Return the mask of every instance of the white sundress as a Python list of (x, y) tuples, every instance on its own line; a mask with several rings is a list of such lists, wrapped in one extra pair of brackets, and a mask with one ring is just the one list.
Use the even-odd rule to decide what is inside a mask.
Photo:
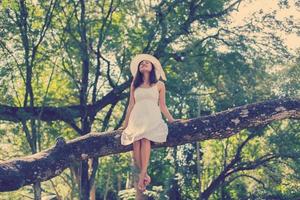
[(121, 145), (128, 145), (134, 142), (143, 138), (159, 143), (166, 142), (167, 137), (168, 133), (168, 126), (163, 120), (160, 108), (158, 104), (159, 94), (157, 83), (153, 86), (148, 88), (143, 88), (139, 87), (134, 90), (135, 103), (131, 111), (129, 118), (127, 127), (122, 131), (121, 140)]

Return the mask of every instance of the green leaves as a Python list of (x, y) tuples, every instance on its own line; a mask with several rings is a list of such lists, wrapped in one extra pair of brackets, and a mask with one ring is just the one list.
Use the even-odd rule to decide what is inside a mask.
[[(240, 105), (283, 96), (298, 97), (300, 89), (299, 78), (299, 59), (294, 61), (286, 47), (275, 33), (281, 31), (285, 34), (295, 32), (298, 26), (296, 17), (283, 20), (276, 19), (276, 12), (268, 13), (263, 9), (249, 17), (247, 23), (232, 26), (230, 15), (238, 6), (231, 1), (220, 0), (186, 1), (171, 0), (157, 1), (84, 1), (85, 13), (77, 1), (60, 1), (53, 7), (53, 15), (46, 31), (45, 26), (51, 1), (26, 1), (27, 19), (20, 29), (20, 5), (18, 1), (2, 0), (1, 5), (0, 24), (0, 58), (1, 104), (23, 106), (26, 92), (32, 87), (34, 106), (66, 106), (79, 104), (83, 75), (87, 75), (87, 94), (88, 104), (92, 103), (92, 99), (100, 100), (112, 89), (109, 80), (119, 85), (131, 78), (129, 64), (133, 55), (140, 53), (150, 53), (158, 56), (167, 75), (166, 88), (166, 99), (169, 110), (177, 118), (192, 118), (196, 116), (210, 114)], [(213, 192), (211, 199), (233, 198), (240, 199), (253, 197), (262, 198), (268, 195), (276, 195), (288, 198), (299, 192), (299, 157), (299, 139), (297, 122), (284, 121), (271, 126), (277, 126), (278, 130), (267, 129), (262, 135), (251, 140), (242, 151), (241, 160), (243, 165), (256, 160), (268, 153), (281, 154), (280, 159), (247, 172), (238, 172), (234, 174), (232, 182), (218, 187)], [(202, 179), (198, 181), (195, 146), (186, 145), (182, 148), (178, 148), (177, 155), (171, 155), (173, 149), (164, 149), (154, 152), (149, 168), (153, 179), (152, 195), (156, 198), (178, 194), (187, 199), (196, 199), (199, 193), (198, 184), (202, 182), (202, 192), (224, 169), (237, 152), (237, 148), (250, 134), (248, 130), (243, 130), (239, 135), (220, 141), (207, 141), (202, 143), (203, 157)], [(130, 154), (102, 158), (97, 172), (96, 187), (100, 196), (109, 190), (113, 197), (117, 195), (117, 190), (123, 190), (130, 179)], [(30, 150), (25, 134), (21, 126), (3, 120), (0, 134), (3, 139), (1, 144), (12, 149), (1, 155), (2, 160), (16, 155), (29, 154)], [(56, 137), (73, 138), (78, 136), (73, 126), (64, 122), (44, 123), (39, 121), (37, 135), (42, 150), (54, 144)], [(108, 128), (102, 126), (108, 111), (108, 106), (96, 114), (92, 129), (96, 131), (114, 128), (119, 122), (127, 102), (120, 101), (114, 108)], [(282, 0), (279, 4), (283, 10), (294, 4)], [(58, 177), (55, 183), (58, 188), (65, 188)], [(68, 183), (76, 186), (76, 178), (69, 177)], [(49, 191), (53, 190), (51, 183), (46, 183)], [(77, 125), (83, 122), (79, 119), (73, 119)], [(266, 183), (264, 188), (259, 181)], [(30, 79), (30, 86), (25, 82)], [(16, 198), (13, 193), (10, 197), (16, 199)], [(71, 176), (69, 171), (65, 176)], [(161, 191), (161, 197), (156, 196)], [(292, 63), (286, 64), (287, 59)]]

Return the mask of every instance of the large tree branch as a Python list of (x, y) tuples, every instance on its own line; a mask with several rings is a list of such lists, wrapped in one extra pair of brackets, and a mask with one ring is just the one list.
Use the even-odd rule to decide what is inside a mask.
[(235, 180), (240, 178), (243, 177), (249, 178), (252, 179), (261, 185), (262, 185), (263, 188), (266, 189), (265, 183), (261, 180), (257, 178), (254, 176), (247, 174), (239, 174), (235, 176), (230, 179), (224, 183), (224, 185), (228, 185)]
[[(23, 186), (31, 184), (40, 181), (45, 181), (57, 176), (73, 162), (89, 158), (87, 157), (104, 156), (124, 152), (132, 150), (132, 145), (123, 146), (120, 142), (120, 130), (98, 133), (90, 133), (67, 142), (60, 138), (58, 139), (57, 143), (54, 147), (33, 155), (6, 161), (0, 163), (0, 191), (8, 191), (15, 190)], [(274, 121), (288, 118), (295, 119), (300, 119), (300, 99), (291, 99), (287, 98), (255, 103), (233, 108), (211, 115), (179, 121), (169, 125), (169, 134), (166, 143), (154, 143), (151, 148), (168, 147), (175, 146), (201, 140), (226, 138), (238, 133), (242, 129), (264, 125)]]
[[(7, 106), (0, 103), (0, 120), (10, 121), (17, 122), (25, 121), (31, 119), (39, 119), (43, 121), (53, 121), (60, 120), (65, 121), (69, 123), (73, 123), (74, 119), (82, 116), (82, 111), (83, 107), (79, 105), (68, 106), (54, 107), (49, 106), (28, 108), (20, 107)], [(92, 105), (87, 105), (87, 114), (93, 115), (108, 105), (117, 103), (119, 101), (127, 97), (129, 95), (126, 93), (121, 93), (130, 86), (131, 79), (116, 87), (106, 95)]]

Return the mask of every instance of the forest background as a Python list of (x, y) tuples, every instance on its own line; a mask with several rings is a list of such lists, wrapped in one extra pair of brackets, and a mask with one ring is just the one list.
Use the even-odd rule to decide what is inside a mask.
[[(189, 0), (185, 1), (123, 0), (86, 1), (82, 0), (14, 1), (2, 0), (0, 7), (0, 120), (0, 160), (4, 161), (37, 153), (55, 145), (57, 137), (61, 137), (70, 140), (90, 132), (102, 132), (118, 129), (125, 117), (131, 79), (129, 64), (132, 57), (141, 52), (153, 54), (160, 59), (166, 74), (166, 104), (175, 118), (188, 119), (216, 113), (242, 105), (283, 98), (299, 98), (300, 92), (300, 11), (300, 3), (296, 0)], [(212, 199), (296, 199), (300, 197), (300, 123), (294, 119), (284, 119), (256, 129), (244, 129), (229, 138), (198, 141), (172, 147), (152, 149), (149, 170), (152, 181), (147, 194), (151, 199), (196, 199), (200, 197)], [(83, 199), (88, 195), (93, 199), (108, 199), (131, 198), (135, 195), (132, 188), (131, 155), (129, 151), (119, 154), (97, 157), (73, 164), (59, 175), (49, 180), (25, 186), (15, 191), (1, 192), (0, 199)], [(9, 109), (22, 108), (33, 110), (38, 107), (43, 109), (33, 117), (25, 112), (22, 116), (5, 112)], [(42, 110), (47, 107), (59, 107), (60, 117), (54, 117)], [(80, 112), (69, 112), (69, 107), (77, 105)], [(94, 113), (87, 113), (87, 105), (94, 105)]]

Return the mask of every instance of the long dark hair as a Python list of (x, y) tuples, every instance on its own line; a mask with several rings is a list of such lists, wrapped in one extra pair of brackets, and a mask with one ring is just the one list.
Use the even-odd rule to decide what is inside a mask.
[[(136, 88), (140, 86), (143, 82), (143, 75), (140, 71), (139, 69), (140, 65), (143, 62), (141, 61), (138, 65), (136, 74), (134, 80), (134, 88)], [(152, 69), (150, 72), (150, 85), (154, 84), (152, 83), (157, 83), (158, 81), (155, 74), (155, 68), (152, 62), (151, 61)]]

